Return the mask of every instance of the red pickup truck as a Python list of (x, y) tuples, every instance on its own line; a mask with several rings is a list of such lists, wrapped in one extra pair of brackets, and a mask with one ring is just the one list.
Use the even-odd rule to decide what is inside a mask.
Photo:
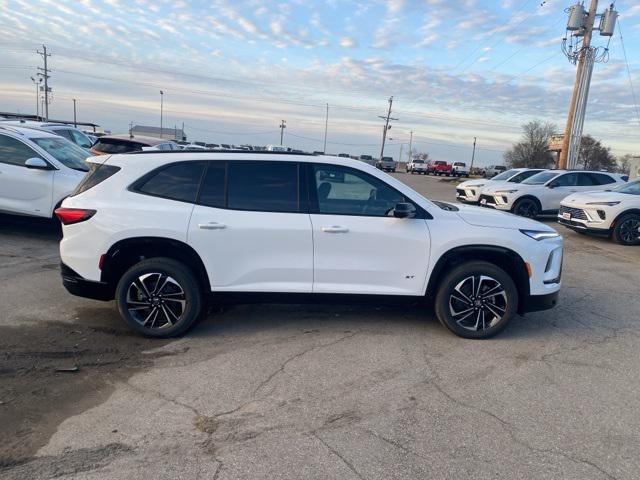
[(452, 172), (452, 165), (444, 161), (431, 160), (428, 165), (427, 174), (441, 175), (445, 175), (450, 176)]

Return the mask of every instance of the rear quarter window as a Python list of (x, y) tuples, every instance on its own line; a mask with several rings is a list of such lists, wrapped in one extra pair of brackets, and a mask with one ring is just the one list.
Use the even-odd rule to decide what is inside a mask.
[(180, 162), (163, 167), (146, 175), (133, 185), (131, 190), (140, 193), (172, 200), (195, 203), (199, 185), (203, 172), (205, 166), (203, 162)]

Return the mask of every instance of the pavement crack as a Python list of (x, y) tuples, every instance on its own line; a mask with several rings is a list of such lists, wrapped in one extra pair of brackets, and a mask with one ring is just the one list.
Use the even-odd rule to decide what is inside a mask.
[(347, 339), (352, 338), (360, 332), (353, 332), (335, 340), (322, 344), (313, 346), (291, 356), (282, 363), (279, 368), (274, 371), (254, 389), (253, 393), (254, 397), (259, 391), (270, 383), (276, 376), (285, 371), (285, 369), (289, 363), (313, 351), (332, 346)]
[(314, 431), (310, 433), (331, 453), (336, 456), (361, 480), (365, 480), (365, 479), (349, 460), (348, 460), (338, 451), (332, 447)]
[(458, 406), (472, 411), (481, 413), (495, 420), (509, 436), (514, 442), (532, 452), (540, 454), (557, 455), (577, 464), (581, 464), (589, 466), (597, 470), (611, 480), (617, 480), (617, 478), (592, 461), (584, 459), (558, 449), (543, 449), (535, 447), (517, 436), (516, 429), (514, 425), (488, 410), (472, 405), (458, 399), (446, 391), (438, 382), (440, 377), (435, 368), (425, 353), (425, 360), (433, 375), (431, 379), (427, 380), (427, 384), (432, 385), (437, 391), (451, 402)]

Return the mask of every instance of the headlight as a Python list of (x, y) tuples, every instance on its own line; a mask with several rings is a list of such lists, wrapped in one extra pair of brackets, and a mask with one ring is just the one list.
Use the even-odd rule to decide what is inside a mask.
[(526, 235), (535, 240), (539, 241), (547, 239), (556, 238), (560, 236), (557, 232), (542, 231), (528, 230), (520, 230), (520, 232)]
[(585, 204), (590, 205), (609, 206), (613, 206), (617, 205), (621, 203), (620, 201), (609, 201), (611, 202), (603, 201), (600, 201), (596, 202), (588, 202)]
[(501, 190), (494, 192), (497, 193), (514, 193), (518, 191), (517, 189), (512, 189), (510, 190)]

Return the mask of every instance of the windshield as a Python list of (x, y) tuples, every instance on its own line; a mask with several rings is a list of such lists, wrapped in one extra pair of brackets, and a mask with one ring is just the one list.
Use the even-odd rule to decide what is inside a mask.
[(382, 161), (388, 162), (392, 162), (394, 161), (392, 157), (382, 157)]
[(414, 160), (413, 163), (420, 164), (424, 164), (424, 161), (422, 160)]
[(63, 138), (57, 137), (47, 137), (45, 138), (32, 138), (31, 140), (62, 164), (69, 168), (81, 171), (88, 171), (89, 168), (85, 160), (89, 155), (87, 151)]
[(371, 160), (372, 158), (372, 156), (368, 155), (362, 155), (359, 157), (363, 160)]
[(547, 171), (549, 172), (541, 172), (537, 174), (532, 176), (525, 180), (521, 182), (521, 184), (532, 185), (541, 185), (558, 176), (561, 172)]
[(435, 161), (435, 163), (434, 161), (435, 165), (446, 165), (446, 162), (444, 161)]
[(512, 169), (504, 172), (492, 178), (492, 180), (507, 180), (512, 176), (517, 174), (519, 170)]
[(619, 186), (612, 189), (613, 192), (629, 194), (636, 195), (640, 195), (640, 179)]
[(466, 166), (466, 164), (462, 162), (456, 162), (452, 165), (457, 166), (464, 166), (462, 167)]

